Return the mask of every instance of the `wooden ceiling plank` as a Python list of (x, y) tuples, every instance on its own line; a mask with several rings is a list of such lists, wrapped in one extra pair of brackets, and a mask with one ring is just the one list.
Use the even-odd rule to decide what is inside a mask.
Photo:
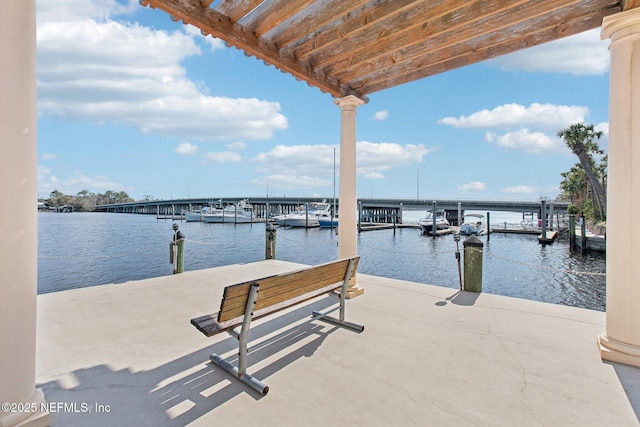
[[(509, 11), (501, 17), (497, 16), (483, 17), (482, 22), (478, 22), (462, 31), (454, 30), (442, 33), (436, 37), (425, 39), (422, 43), (412, 45), (406, 44), (402, 51), (383, 55), (368, 55), (366, 51), (362, 57), (355, 56), (350, 58), (351, 62), (348, 66), (344, 63), (335, 63), (333, 67), (327, 67), (323, 69), (327, 74), (332, 75), (343, 81), (348, 81), (359, 75), (372, 73), (374, 70), (381, 71), (389, 67), (397, 67), (396, 64), (405, 62), (417, 57), (433, 57), (433, 54), (442, 56), (442, 46), (456, 46), (470, 41), (471, 45), (480, 46), (481, 44), (477, 39), (483, 35), (498, 35), (503, 34), (513, 28), (519, 28), (524, 32), (528, 32), (537, 28), (543, 28), (549, 25), (546, 21), (560, 22), (565, 20), (584, 15), (587, 11), (565, 4), (561, 9), (548, 9), (548, 14), (533, 14), (531, 19), (526, 20), (526, 11)], [(599, 0), (598, 9), (608, 6), (612, 2), (609, 0)], [(550, 2), (547, 6), (558, 7), (558, 2)]]
[(302, 11), (315, 0), (273, 0), (269, 1), (265, 1), (246, 17), (239, 22), (248, 30), (253, 32), (256, 36), (260, 37), (267, 32), (301, 11)]
[(286, 48), (291, 44), (295, 42), (300, 43), (308, 39), (322, 28), (328, 25), (338, 17), (344, 16), (349, 14), (355, 10), (363, 7), (368, 0), (349, 1), (341, 0), (329, 0), (324, 2), (316, 13), (307, 13), (297, 19), (288, 23), (287, 27), (282, 29), (275, 35), (271, 39), (274, 44), (280, 48)]
[(622, 5), (622, 10), (624, 11), (640, 7), (640, 0), (623, 0), (621, 1)]
[[(417, 58), (402, 64), (402, 66), (380, 70), (367, 76), (363, 76), (352, 83), (353, 87), (363, 90), (360, 81), (368, 81), (366, 90), (371, 90), (368, 86), (376, 86), (375, 81), (383, 81), (389, 79), (390, 74), (395, 77), (406, 76), (410, 79), (417, 75), (424, 73), (432, 75), (430, 71), (424, 71), (434, 67), (440, 68), (437, 64), (444, 64), (448, 66), (452, 63), (464, 63), (457, 60), (461, 58), (466, 58), (467, 63), (473, 63), (522, 49), (598, 27), (602, 22), (603, 13), (597, 13), (587, 18), (583, 17), (576, 18), (575, 22), (556, 24), (533, 33), (522, 34), (507, 40), (501, 37), (494, 37), (494, 39), (485, 39), (480, 43), (464, 43), (463, 46), (458, 46), (435, 53), (431, 56)], [(615, 9), (610, 12), (615, 14)]]
[[(311, 63), (330, 74), (354, 73), (361, 66), (367, 67), (372, 64), (400, 61), (402, 56), (406, 56), (405, 52), (413, 46), (423, 46), (425, 41), (438, 40), (438, 44), (434, 43), (430, 45), (435, 49), (443, 44), (447, 44), (457, 37), (466, 28), (470, 25), (476, 29), (475, 20), (468, 25), (465, 20), (470, 16), (476, 16), (470, 19), (482, 19), (486, 16), (474, 13), (467, 3), (463, 8), (456, 10), (457, 19), (452, 19), (448, 13), (441, 14), (432, 18), (424, 25), (402, 32), (394, 32), (376, 41), (374, 45), (367, 46), (366, 41), (362, 41), (351, 51), (342, 56), (339, 52), (331, 53), (332, 62), (328, 62), (326, 57)], [(484, 8), (484, 12), (501, 13), (506, 14), (509, 9), (494, 9)], [(504, 3), (495, 1), (494, 6), (504, 8)], [(517, 6), (528, 0), (522, 0), (518, 3), (512, 3)], [(478, 4), (470, 4), (474, 6)]]
[[(590, 15), (578, 17), (571, 21), (530, 33), (524, 34), (517, 38), (511, 39), (497, 44), (484, 46), (470, 50), (466, 55), (460, 55), (437, 62), (428, 62), (428, 66), (421, 66), (417, 60), (410, 70), (396, 70), (392, 73), (386, 73), (386, 76), (369, 76), (352, 82), (354, 88), (367, 95), (375, 92), (453, 69), (490, 59), (519, 50), (580, 33), (601, 26), (603, 16), (602, 11), (597, 11)], [(612, 14), (617, 12), (613, 8), (606, 12)]]
[(265, 0), (224, 0), (214, 8), (218, 12), (228, 17), (232, 23), (235, 23), (248, 14), (262, 3)]
[[(378, 0), (367, 2), (360, 8), (334, 21), (328, 26), (323, 28), (317, 32), (311, 37), (299, 44), (295, 44), (289, 48), (294, 56), (300, 60), (307, 60), (307, 57), (314, 51), (321, 48), (328, 50), (345, 41), (347, 38), (354, 37), (358, 34), (366, 32), (373, 24), (380, 20), (391, 19), (398, 14), (408, 9), (415, 7), (420, 7), (415, 5), (417, 0), (396, 0), (390, 1)], [(451, 0), (435, 0), (430, 3), (440, 3)]]
[[(405, 60), (403, 58), (419, 53), (427, 53), (429, 48), (436, 49), (440, 46), (474, 37), (487, 31), (493, 31), (510, 26), (519, 21), (523, 22), (531, 17), (543, 16), (543, 13), (553, 13), (560, 8), (566, 8), (582, 0), (575, 0), (571, 3), (566, 1), (551, 0), (549, 1), (539, 1), (509, 2), (508, 8), (504, 8), (505, 4), (494, 3), (495, 9), (488, 8), (483, 4), (483, 15), (478, 14), (471, 8), (460, 9), (459, 13), (464, 19), (454, 26), (445, 19), (438, 19), (428, 28), (416, 30), (407, 33), (396, 35), (385, 44), (381, 40), (379, 48), (369, 48), (365, 42), (359, 42), (360, 46), (367, 46), (365, 49), (358, 47), (347, 53), (347, 56), (334, 51), (330, 57), (334, 68), (324, 67), (327, 62), (325, 57), (321, 62), (310, 62), (330, 74), (339, 74), (340, 59), (349, 58), (348, 69), (353, 70), (358, 68), (361, 64), (366, 67), (368, 63), (375, 63), (379, 57), (387, 56), (389, 62)], [(535, 14), (531, 13), (532, 7), (536, 10)]]
[(375, 53), (392, 49), (387, 43), (391, 40), (398, 50), (408, 43), (421, 41), (447, 29), (463, 26), (470, 19), (477, 19), (488, 13), (510, 7), (512, 3), (518, 4), (526, 0), (511, 1), (505, 0), (477, 0), (465, 2), (457, 2), (454, 9), (449, 2), (434, 3), (430, 2), (419, 5), (404, 13), (377, 23), (377, 25), (364, 34), (367, 38), (362, 37), (358, 34), (347, 38), (338, 45), (328, 50), (323, 47), (316, 49), (306, 57), (315, 66), (322, 67), (328, 63), (347, 56), (351, 56), (351, 51), (357, 51), (372, 47), (367, 51)]
[(198, 0), (145, 0), (145, 5), (160, 9), (175, 17), (200, 29), (204, 34), (211, 35), (225, 41), (229, 45), (242, 50), (249, 56), (254, 56), (279, 69), (292, 75), (298, 79), (303, 80), (336, 97), (340, 97), (350, 94), (363, 98), (362, 94), (356, 91), (352, 91), (346, 86), (327, 76), (319, 70), (314, 70), (288, 56), (283, 56), (273, 45), (245, 30), (240, 25), (234, 24), (224, 15), (211, 8), (204, 9)]

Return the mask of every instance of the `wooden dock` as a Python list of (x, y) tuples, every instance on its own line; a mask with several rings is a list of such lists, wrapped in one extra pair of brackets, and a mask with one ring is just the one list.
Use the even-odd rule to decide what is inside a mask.
[(495, 227), (491, 229), (492, 233), (515, 234), (521, 234), (540, 235), (540, 229), (527, 229), (520, 227), (507, 228), (501, 227)]
[(418, 224), (400, 224), (378, 223), (369, 223), (361, 222), (358, 229), (360, 231), (366, 231), (381, 230), (397, 228), (413, 228), (418, 229), (420, 228)]

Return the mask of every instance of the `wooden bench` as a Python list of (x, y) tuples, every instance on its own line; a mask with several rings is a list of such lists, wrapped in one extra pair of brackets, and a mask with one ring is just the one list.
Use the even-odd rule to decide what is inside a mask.
[[(266, 384), (246, 373), (247, 339), (251, 321), (263, 317), (326, 294), (338, 296), (340, 305), (325, 313), (313, 312), (312, 319), (318, 319), (360, 333), (365, 327), (344, 320), (345, 312), (346, 293), (349, 281), (355, 274), (360, 257), (353, 257), (291, 272), (249, 281), (225, 287), (219, 312), (191, 319), (191, 324), (208, 337), (226, 331), (239, 340), (239, 358), (237, 367), (214, 353), (210, 356), (211, 361), (264, 395), (270, 390)], [(339, 309), (339, 318), (329, 317), (328, 314)], [(240, 326), (240, 330), (235, 329)]]

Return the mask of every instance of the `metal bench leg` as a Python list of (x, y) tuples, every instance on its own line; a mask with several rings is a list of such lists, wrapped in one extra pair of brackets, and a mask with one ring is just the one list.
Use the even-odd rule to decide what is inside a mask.
[(240, 375), (238, 368), (218, 355), (214, 353), (210, 355), (210, 360), (216, 365), (220, 367), (252, 388), (263, 395), (267, 394), (270, 388), (265, 384), (251, 375), (245, 373)]
[(339, 315), (339, 319), (334, 318), (319, 312), (313, 312), (313, 318), (341, 327), (360, 333), (364, 330), (364, 326), (350, 322), (345, 321), (345, 307), (346, 295), (348, 284), (353, 272), (354, 261), (352, 258), (349, 263), (339, 298), (340, 300)]
[(263, 395), (267, 394), (269, 390), (268, 386), (252, 376), (246, 373), (247, 343), (247, 339), (252, 317), (253, 309), (257, 298), (259, 287), (258, 283), (253, 283), (250, 290), (245, 310), (245, 313), (240, 333), (236, 336), (239, 342), (239, 351), (238, 368), (214, 353), (209, 356), (212, 362), (254, 389)]

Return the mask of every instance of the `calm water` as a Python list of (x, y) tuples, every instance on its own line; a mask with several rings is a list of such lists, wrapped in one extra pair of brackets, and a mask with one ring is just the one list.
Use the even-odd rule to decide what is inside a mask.
[[(39, 213), (38, 291), (44, 293), (110, 283), (117, 283), (172, 274), (172, 267), (169, 263), (169, 243), (173, 237), (172, 222), (145, 215), (102, 213), (77, 213), (67, 214)], [(605, 310), (605, 256), (570, 254), (566, 238), (549, 246), (539, 245), (535, 236), (492, 234), (488, 244), (484, 235), (483, 292), (600, 310)], [(455, 257), (456, 245), (451, 234), (434, 239), (422, 235), (415, 229), (365, 231), (358, 236), (358, 250), (361, 257), (359, 271), (363, 273), (459, 289), (457, 263)], [(186, 234), (185, 253), (185, 271), (263, 260), (265, 252), (265, 224), (213, 224), (180, 222), (180, 229)], [(315, 264), (333, 260), (337, 257), (337, 236), (330, 229), (277, 229), (276, 259), (310, 264)]]

